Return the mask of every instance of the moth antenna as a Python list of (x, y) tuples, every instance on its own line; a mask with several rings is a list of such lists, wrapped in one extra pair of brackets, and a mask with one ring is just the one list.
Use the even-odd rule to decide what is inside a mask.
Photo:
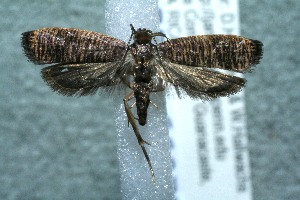
[(133, 25), (131, 23), (130, 26), (133, 34), (137, 32), (136, 31)]

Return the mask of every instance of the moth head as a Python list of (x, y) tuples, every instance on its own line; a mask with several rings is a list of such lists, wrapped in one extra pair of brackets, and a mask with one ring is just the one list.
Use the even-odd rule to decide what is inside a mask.
[(134, 42), (138, 44), (147, 44), (151, 43), (152, 38), (156, 37), (157, 36), (165, 37), (167, 39), (166, 35), (160, 32), (154, 32), (154, 34), (151, 30), (143, 28), (140, 28), (136, 30), (135, 29), (131, 23), (130, 26), (132, 31), (131, 38), (133, 37)]
[(135, 29), (132, 24), (130, 24), (132, 32), (133, 39), (135, 43), (140, 44), (147, 44), (151, 43), (151, 41), (153, 36), (152, 35), (152, 31), (144, 28), (140, 28), (136, 30)]
[(138, 44), (147, 44), (151, 43), (152, 37), (152, 32), (149, 30), (145, 29), (141, 29), (139, 28), (135, 33), (133, 37), (134, 37), (134, 41)]

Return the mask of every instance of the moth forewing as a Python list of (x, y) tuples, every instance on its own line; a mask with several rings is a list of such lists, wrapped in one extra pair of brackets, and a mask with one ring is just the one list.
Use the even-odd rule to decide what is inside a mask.
[(22, 44), (25, 54), (33, 63), (38, 64), (65, 63), (93, 63), (112, 62), (121, 59), (125, 52), (127, 45), (125, 42), (113, 37), (100, 33), (78, 29), (70, 28), (62, 28), (54, 27), (52, 28), (44, 28), (32, 31), (24, 32), (22, 35)]
[(262, 48), (263, 44), (259, 41), (250, 39), (244, 37), (232, 35), (202, 35), (198, 36), (192, 36), (174, 39), (169, 40), (159, 44), (158, 47), (163, 57), (174, 63), (190, 66), (212, 68), (216, 68), (239, 72), (247, 71), (252, 66), (259, 63), (263, 53)]

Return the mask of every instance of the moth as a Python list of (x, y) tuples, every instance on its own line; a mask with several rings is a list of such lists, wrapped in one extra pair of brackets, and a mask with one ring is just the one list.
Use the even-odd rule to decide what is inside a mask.
[[(44, 28), (22, 33), (21, 41), (25, 54), (36, 65), (54, 64), (42, 69), (41, 73), (43, 78), (53, 91), (69, 96), (82, 96), (95, 94), (100, 87), (105, 91), (110, 91), (121, 83), (132, 90), (123, 100), (126, 114), (147, 161), (153, 178), (154, 172), (144, 144), (151, 144), (144, 140), (139, 132), (138, 125), (144, 126), (147, 122), (147, 112), (150, 102), (150, 93), (159, 92), (170, 86), (174, 87), (179, 97), (187, 95), (194, 99), (209, 100), (237, 93), (245, 86), (246, 80), (242, 78), (220, 72), (215, 69), (220, 69), (242, 73), (250, 71), (252, 67), (260, 62), (263, 54), (263, 44), (259, 41), (233, 35), (202, 35), (185, 37), (174, 39), (168, 39), (165, 34), (142, 28), (136, 29), (130, 23), (131, 33), (128, 43), (111, 36), (100, 33), (85, 30), (70, 28)], [(162, 37), (167, 40), (160, 43), (156, 42), (155, 37)], [(132, 111), (134, 105), (137, 110), (137, 118)], [(129, 101), (135, 98), (135, 102), (129, 106)]]

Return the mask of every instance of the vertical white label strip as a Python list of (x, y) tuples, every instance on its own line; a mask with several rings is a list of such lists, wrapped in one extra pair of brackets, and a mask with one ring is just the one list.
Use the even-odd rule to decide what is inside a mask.
[[(197, 200), (201, 199), (218, 200), (241, 200), (252, 200), (252, 195), (249, 160), (247, 145), (246, 121), (245, 117), (244, 94), (241, 92), (228, 98), (220, 98), (209, 102), (193, 101), (188, 98), (180, 100), (172, 96), (167, 99), (167, 108), (170, 121), (170, 132), (173, 162), (173, 172), (176, 198), (180, 200)], [(161, 12), (161, 31), (171, 38), (174, 38), (193, 35), (208, 34), (230, 34), (239, 35), (239, 25), (238, 0), (160, 0), (159, 5)]]

